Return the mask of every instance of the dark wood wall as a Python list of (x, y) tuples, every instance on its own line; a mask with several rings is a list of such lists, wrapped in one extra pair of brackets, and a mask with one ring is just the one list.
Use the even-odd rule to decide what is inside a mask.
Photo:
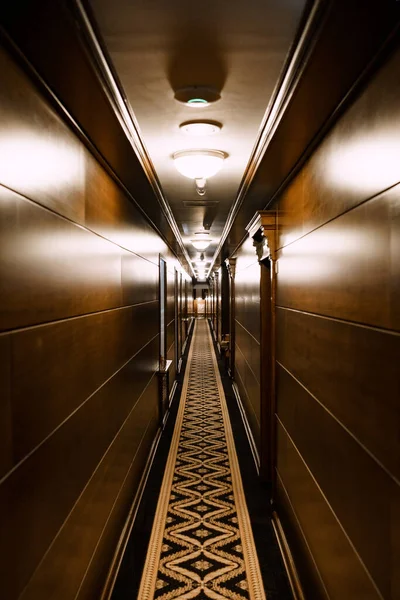
[(242, 245), (237, 253), (235, 284), (235, 379), (256, 446), (260, 452), (260, 340), (260, 266), (251, 239), (247, 239)]
[(284, 194), (279, 203), (280, 218), (277, 326), (278, 430), (277, 472), (279, 509), (310, 598), (396, 599), (400, 597), (400, 451), (400, 368), (400, 62), (400, 51), (396, 51), (385, 63), (338, 122)]
[(174, 359), (174, 269), (178, 262), (158, 235), (91, 154), (66, 125), (4, 49), (0, 49), (0, 112), (1, 116), (0, 159), (0, 516), (0, 597), (8, 600), (45, 598), (70, 599), (97, 599), (158, 429), (157, 371), (159, 354), (159, 252), (168, 262), (168, 357)]

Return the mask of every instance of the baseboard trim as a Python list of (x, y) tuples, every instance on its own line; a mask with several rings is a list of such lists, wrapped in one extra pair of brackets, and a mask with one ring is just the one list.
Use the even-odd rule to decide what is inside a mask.
[[(163, 429), (159, 429), (151, 447), (147, 461), (135, 496), (127, 517), (125, 524), (118, 542), (116, 550), (104, 585), (100, 600), (110, 600), (125, 552), (133, 528), (137, 513), (157, 450)], [(168, 417), (170, 411), (167, 411), (166, 418)]]
[(164, 425), (166, 421), (169, 413), (169, 409), (173, 401), (174, 395), (178, 386), (177, 380), (175, 379), (172, 386), (169, 396), (169, 398), (168, 411), (167, 411), (165, 416), (164, 417)]
[(294, 600), (305, 600), (305, 596), (302, 587), (295, 564), (288, 542), (278, 515), (275, 511), (272, 514), (272, 524), (281, 554), (290, 585)]
[(235, 396), (242, 420), (248, 440), (257, 472), (258, 476), (260, 473), (260, 459), (258, 451), (245, 411), (240, 395), (239, 390), (237, 385), (233, 380), (232, 385), (233, 391)]

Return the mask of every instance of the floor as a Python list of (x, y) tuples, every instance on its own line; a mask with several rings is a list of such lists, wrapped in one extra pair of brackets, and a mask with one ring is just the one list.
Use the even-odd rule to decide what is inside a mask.
[(230, 382), (216, 356), (208, 322), (199, 319), (195, 324), (193, 337), (184, 358), (184, 377), (180, 384), (180, 399), (176, 398), (164, 431), (114, 590), (112, 599), (164, 600), (196, 598), (270, 600), (288, 600), (292, 597), (268, 513), (268, 490), (259, 482)]

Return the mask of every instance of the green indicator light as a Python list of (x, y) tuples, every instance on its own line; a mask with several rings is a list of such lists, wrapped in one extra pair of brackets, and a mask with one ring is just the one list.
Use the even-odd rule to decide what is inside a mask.
[(208, 103), (207, 100), (206, 100), (202, 98), (192, 98), (187, 101), (187, 104), (206, 104)]

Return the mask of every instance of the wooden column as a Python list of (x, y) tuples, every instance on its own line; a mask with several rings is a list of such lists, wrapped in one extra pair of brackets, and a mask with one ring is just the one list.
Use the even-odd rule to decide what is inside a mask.
[(230, 317), (229, 330), (229, 348), (230, 352), (229, 361), (229, 374), (232, 379), (234, 378), (235, 352), (235, 280), (236, 262), (236, 258), (229, 258), (225, 260), (225, 264), (227, 268), (229, 276), (229, 298), (230, 308), (229, 313)]
[(258, 211), (246, 228), (253, 240), (253, 244), (261, 267), (260, 280), (260, 316), (261, 328), (260, 351), (260, 379), (261, 437), (260, 475), (271, 485), (272, 501), (275, 493), (276, 439), (276, 322), (275, 315), (276, 291), (276, 211)]
[(219, 317), (220, 309), (219, 299), (220, 293), (220, 288), (219, 273), (215, 271), (215, 313), (214, 318), (215, 316), (214, 324), (215, 322), (215, 337), (218, 348), (220, 348), (219, 343), (220, 345)]

